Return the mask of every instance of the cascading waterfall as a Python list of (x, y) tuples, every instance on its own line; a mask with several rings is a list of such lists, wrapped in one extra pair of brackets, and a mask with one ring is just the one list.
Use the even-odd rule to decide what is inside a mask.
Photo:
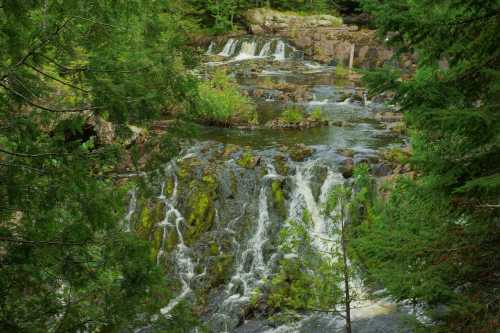
[(278, 40), (277, 42), (275, 51), (273, 55), (275, 59), (281, 61), (286, 59), (286, 47), (285, 43), (281, 40)]
[(243, 60), (255, 58), (258, 56), (256, 56), (257, 42), (254, 40), (250, 41), (243, 41), (241, 47), (239, 54), (233, 59), (235, 60)]
[(304, 165), (297, 165), (294, 179), (294, 183), (296, 188), (292, 195), (290, 206), (289, 220), (299, 221), (302, 220), (304, 210), (309, 211), (313, 225), (310, 233), (316, 247), (319, 251), (326, 252), (331, 242), (327, 241), (330, 236), (331, 222), (322, 214), (322, 207), (327, 201), (329, 192), (335, 184), (342, 184), (343, 180), (341, 174), (333, 172), (330, 168), (328, 171), (327, 177), (322, 185), (318, 203), (314, 197), (310, 182), (312, 175), (312, 171), (316, 161), (312, 161)]
[(238, 41), (232, 38), (231, 38), (225, 43), (223, 50), (218, 54), (221, 56), (229, 57), (233, 55), (236, 49), (238, 42)]
[(125, 231), (130, 232), (131, 230), (131, 222), (132, 218), (136, 211), (137, 207), (137, 198), (136, 189), (133, 189), (129, 191), (129, 203), (127, 213), (125, 217), (124, 216), (124, 221), (123, 223)]
[(208, 55), (212, 55), (213, 53), (213, 49), (214, 49), (216, 45), (215, 42), (212, 41), (209, 46), (206, 53)]
[(272, 41), (267, 41), (263, 46), (259, 53), (259, 57), (266, 57), (270, 55), (271, 48), (272, 44)]
[[(164, 250), (165, 242), (168, 232), (177, 232), (178, 244), (173, 254), (176, 267), (182, 287), (180, 294), (168, 303), (169, 304), (160, 310), (161, 314), (168, 317), (171, 311), (191, 292), (191, 288), (190, 284), (193, 279), (201, 277), (204, 273), (195, 276), (195, 265), (190, 255), (190, 250), (185, 244), (183, 235), (181, 231), (181, 225), (184, 221), (184, 217), (176, 207), (177, 202), (178, 182), (176, 175), (172, 171), (175, 164), (171, 163), (165, 171), (172, 176), (174, 183), (172, 193), (170, 197), (165, 197), (165, 182), (161, 186), (161, 192), (158, 198), (164, 205), (165, 209), (165, 218), (157, 225), (163, 229), (161, 244), (160, 249), (157, 255), (157, 262), (159, 265), (161, 259), (164, 255)], [(168, 228), (174, 229), (169, 231)]]
[(225, 290), (225, 298), (218, 311), (214, 316), (219, 321), (223, 323), (224, 332), (229, 332), (230, 325), (227, 323), (232, 319), (230, 314), (238, 315), (239, 309), (249, 303), (251, 294), (255, 289), (270, 273), (269, 263), (265, 261), (264, 248), (269, 239), (268, 231), (271, 223), (269, 212), (267, 190), (268, 192), (271, 180), (282, 179), (277, 173), (273, 165), (269, 162), (267, 165), (267, 174), (262, 178), (258, 198), (258, 215), (257, 224), (254, 232), (243, 248), (236, 242), (235, 249), (240, 250), (235, 263), (235, 271), (228, 284)]
[[(240, 61), (249, 59), (273, 57), (276, 60), (282, 61), (288, 59), (287, 54), (296, 52), (296, 49), (283, 40), (275, 38), (267, 40), (262, 40), (255, 38), (244, 37), (243, 39), (230, 38), (225, 44), (222, 50), (218, 55), (223, 57), (232, 58), (231, 61)], [(211, 55), (216, 46), (213, 41), (209, 46), (206, 53)], [(262, 46), (259, 51), (259, 45), (263, 45)]]

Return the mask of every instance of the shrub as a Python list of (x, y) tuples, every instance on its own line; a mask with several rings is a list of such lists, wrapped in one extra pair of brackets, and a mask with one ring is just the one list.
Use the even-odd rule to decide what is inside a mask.
[(256, 117), (255, 106), (248, 97), (241, 94), (237, 87), (236, 83), (222, 70), (217, 70), (214, 74), (211, 80), (203, 82), (199, 86), (199, 93), (200, 97), (197, 114), (198, 120), (209, 123), (223, 125), (227, 126), (235, 124), (252, 124), (256, 122)]

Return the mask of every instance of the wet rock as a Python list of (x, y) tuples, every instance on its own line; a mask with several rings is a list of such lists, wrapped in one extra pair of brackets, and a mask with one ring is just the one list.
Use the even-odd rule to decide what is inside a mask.
[(373, 165), (371, 169), (374, 176), (378, 177), (382, 177), (389, 176), (392, 172), (392, 168), (388, 165), (384, 163), (379, 163), (374, 165)]
[(260, 161), (260, 156), (253, 156), (251, 152), (247, 151), (242, 154), (240, 158), (237, 162), (238, 165), (244, 168), (251, 169), (255, 168), (259, 163)]
[(288, 171), (287, 158), (283, 155), (279, 154), (274, 156), (274, 163), (276, 170), (279, 174), (283, 176), (287, 175)]
[(403, 118), (403, 114), (389, 111), (385, 111), (387, 112), (382, 112), (378, 113), (375, 115), (375, 119), (384, 122), (401, 122)]
[(338, 149), (337, 152), (340, 155), (344, 157), (352, 158), (354, 155), (354, 150), (346, 148), (342, 148), (344, 149)]
[(354, 162), (352, 158), (348, 158), (343, 161), (342, 162), (339, 168), (340, 173), (341, 172), (343, 177), (347, 179), (348, 178), (352, 177), (354, 169)]
[(404, 122), (400, 121), (396, 122), (392, 122), (385, 124), (386, 128), (391, 131), (398, 134), (405, 134), (406, 132), (406, 125)]
[(293, 161), (303, 161), (314, 153), (314, 149), (303, 144), (297, 144), (290, 148), (289, 152), (290, 156)]

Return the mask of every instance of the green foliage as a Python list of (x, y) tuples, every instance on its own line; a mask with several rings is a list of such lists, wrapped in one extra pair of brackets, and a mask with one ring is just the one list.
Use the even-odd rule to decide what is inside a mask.
[(320, 309), (330, 310), (338, 303), (342, 293), (339, 287), (340, 283), (340, 277), (336, 262), (328, 259), (324, 254), (318, 253), (308, 231), (311, 226), (310, 215), (306, 210), (301, 222), (289, 221), (287, 227), (283, 228), (280, 234), (280, 249), (287, 254), (280, 262), (279, 271), (271, 280), (268, 304), (275, 309), (286, 309), (297, 310)]
[(302, 110), (296, 107), (292, 106), (285, 109), (280, 116), (280, 119), (286, 123), (291, 124), (299, 123), (304, 119), (304, 115)]
[(335, 14), (337, 7), (337, 1), (329, 0), (207, 0), (184, 0), (185, 5), (183, 9), (185, 12), (193, 17), (203, 26), (207, 28), (212, 32), (219, 33), (234, 30), (240, 22), (240, 17), (243, 12), (251, 8), (268, 7), (286, 11), (293, 11), (294, 14), (304, 14), (319, 13)]
[(315, 121), (323, 121), (325, 120), (325, 116), (324, 116), (321, 108), (320, 107), (316, 107), (310, 114), (310, 118)]
[(373, 91), (392, 90), (396, 93), (395, 101), (406, 111), (406, 118), (412, 133), (412, 164), (420, 175), (417, 181), (399, 180), (384, 207), (378, 207), (370, 222), (361, 226), (362, 236), (357, 242), (359, 253), (373, 274), (397, 297), (425, 301), (432, 309), (437, 303), (447, 310), (430, 314), (441, 321), (435, 331), (469, 332), (494, 331), (499, 310), (498, 281), (490, 278), (500, 270), (498, 249), (500, 212), (498, 205), (500, 152), (500, 114), (498, 110), (498, 98), (499, 94), (498, 43), (495, 38), (500, 32), (498, 17), (500, 5), (497, 1), (399, 1), (363, 0), (364, 8), (374, 14), (381, 36), (389, 35), (389, 43), (400, 52), (413, 52), (418, 54), (417, 70), (412, 77), (400, 80), (398, 70), (388, 69), (367, 77)]
[(256, 121), (255, 105), (251, 102), (249, 98), (241, 94), (235, 82), (222, 70), (216, 70), (211, 80), (201, 83), (199, 87), (200, 98), (197, 117), (200, 121), (211, 124), (211, 123), (220, 125), (229, 126), (237, 124), (254, 124)]
[[(160, 270), (150, 256), (150, 243), (131, 233), (124, 232), (122, 223), (126, 190), (116, 185), (110, 176), (123, 156), (124, 146), (114, 142), (106, 142), (95, 123), (109, 121), (114, 128), (125, 128), (128, 122), (146, 125), (165, 110), (182, 105), (187, 111), (192, 107), (191, 97), (196, 86), (194, 79), (184, 74), (187, 65), (192, 65), (190, 52), (184, 48), (180, 16), (169, 12), (168, 1), (150, 1), (86, 2), (69, 1), (3, 1), (0, 10), (0, 318), (0, 332), (127, 331), (149, 324), (151, 316), (167, 303), (171, 295)], [(161, 141), (157, 147), (173, 146), (171, 141)]]
[(340, 63), (335, 66), (335, 76), (338, 78), (348, 78), (350, 73), (348, 68)]

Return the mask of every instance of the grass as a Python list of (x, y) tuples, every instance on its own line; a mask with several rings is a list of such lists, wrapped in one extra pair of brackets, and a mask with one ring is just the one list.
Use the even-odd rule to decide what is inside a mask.
[(283, 113), (281, 114), (280, 119), (285, 122), (288, 123), (297, 123), (301, 122), (304, 118), (304, 114), (303, 114), (302, 110), (296, 107), (290, 107), (286, 109), (285, 109)]
[(320, 107), (316, 107), (310, 114), (310, 118), (315, 121), (323, 121), (325, 120), (325, 116), (324, 116), (322, 111)]

